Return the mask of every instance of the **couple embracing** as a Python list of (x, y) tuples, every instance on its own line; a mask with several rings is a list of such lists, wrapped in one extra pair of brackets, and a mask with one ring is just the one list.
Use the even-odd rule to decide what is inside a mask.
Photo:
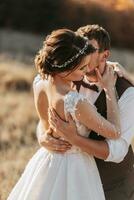
[(21, 177), (9, 195), (8, 200), (105, 200), (134, 200), (134, 157), (131, 146), (131, 142), (134, 135), (134, 114), (133, 110), (134, 100), (134, 94), (133, 81), (127, 72), (117, 63), (107, 62), (110, 52), (110, 38), (108, 32), (103, 28), (97, 25), (88, 25), (80, 28), (75, 32), (68, 29), (60, 29), (52, 32), (45, 40), (41, 49), (35, 59), (35, 65), (39, 73), (35, 79), (33, 84), (35, 105), (40, 119), (37, 131), (38, 139), (42, 146), (34, 155), (27, 165)]

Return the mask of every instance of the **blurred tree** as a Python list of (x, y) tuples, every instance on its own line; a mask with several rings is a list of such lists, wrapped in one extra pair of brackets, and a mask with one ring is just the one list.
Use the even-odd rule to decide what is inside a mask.
[(134, 48), (134, 39), (133, 35), (134, 31), (134, 1), (132, 0), (124, 1), (126, 0), (109, 0), (105, 1), (95, 0), (65, 0), (67, 1), (59, 0), (0, 0), (0, 27), (11, 28), (26, 31), (38, 32), (39, 33), (46, 34), (54, 29), (63, 27), (67, 27), (75, 30), (79, 27), (88, 24), (92, 24), (97, 23), (102, 26), (103, 26), (111, 33), (112, 39), (112, 44), (121, 47), (123, 46), (129, 48)]

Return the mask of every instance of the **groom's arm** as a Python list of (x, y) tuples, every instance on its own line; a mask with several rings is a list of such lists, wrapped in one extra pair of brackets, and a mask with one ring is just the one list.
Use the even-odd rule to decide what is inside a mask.
[(44, 129), (41, 123), (41, 121), (39, 121), (37, 125), (36, 131), (36, 135), (39, 145), (43, 147), (49, 151), (52, 151), (58, 153), (63, 153), (70, 149), (72, 145), (66, 141), (60, 140), (62, 139), (57, 139), (55, 138), (51, 135), (52, 131), (51, 129), (45, 130)]
[(68, 122), (63, 121), (59, 118), (58, 117), (55, 111), (53, 109), (53, 115), (50, 120), (56, 130), (62, 132), (63, 137), (66, 137), (72, 145), (74, 145), (80, 147), (82, 151), (86, 152), (91, 155), (92, 155), (97, 158), (108, 161), (116, 162), (120, 162), (124, 157), (126, 154), (128, 150), (128, 146), (124, 140), (125, 139), (120, 138), (117, 140), (99, 141), (83, 137), (79, 135), (78, 136), (75, 123), (70, 115), (68, 118)]
[[(131, 143), (134, 136), (134, 112), (133, 108), (134, 102), (134, 88), (132, 87), (126, 90), (122, 96), (119, 101), (120, 116), (121, 126), (121, 137), (118, 139), (114, 140), (98, 141), (90, 139), (88, 139), (78, 135), (76, 131), (75, 124), (74, 122), (74, 125), (71, 121), (71, 127), (70, 124), (70, 120), (67, 124), (60, 119), (56, 119), (58, 120), (53, 119), (53, 125), (54, 125), (56, 129), (60, 130), (70, 142), (74, 145), (78, 146), (84, 151), (98, 158), (102, 159), (106, 161), (117, 162), (117, 163), (122, 161), (126, 155), (128, 151), (128, 148)], [(56, 112), (54, 117), (55, 119), (56, 117)]]
[(73, 142), (74, 144), (75, 145), (81, 148), (82, 151), (86, 152), (91, 155), (92, 155), (97, 158), (104, 160), (106, 160), (109, 154), (109, 149), (108, 145), (106, 141), (99, 141), (91, 139), (88, 139), (84, 137), (78, 135)]
[(134, 87), (131, 87), (127, 89), (121, 97), (118, 102), (119, 103), (120, 113), (121, 132), (121, 136), (119, 139), (115, 140), (107, 140), (107, 141), (110, 151), (109, 155), (106, 161), (121, 162), (124, 158), (126, 155), (134, 137)]
[(106, 161), (109, 161), (118, 163), (122, 161), (126, 155), (134, 137), (134, 108), (133, 110), (134, 102), (134, 87), (131, 87), (127, 89), (119, 100), (118, 102), (119, 106), (120, 113), (121, 133), (121, 137), (115, 140), (109, 139), (108, 139), (104, 141), (97, 141), (89, 139), (90, 140), (88, 140), (84, 138), (78, 139), (78, 141), (76, 141), (76, 145), (80, 146), (80, 147), (88, 153), (90, 153), (90, 150), (92, 155), (98, 158), (100, 158)]
[(108, 157), (109, 153), (109, 149), (108, 145), (106, 141), (100, 141), (94, 140), (80, 136), (77, 132), (76, 125), (71, 116), (71, 115), (68, 114), (67, 122), (63, 121), (62, 119), (58, 117), (57, 113), (53, 110), (51, 112), (50, 122), (53, 127), (57, 131), (61, 132), (63, 137), (67, 140), (73, 145), (80, 147), (82, 151), (87, 152), (87, 153), (104, 160)]

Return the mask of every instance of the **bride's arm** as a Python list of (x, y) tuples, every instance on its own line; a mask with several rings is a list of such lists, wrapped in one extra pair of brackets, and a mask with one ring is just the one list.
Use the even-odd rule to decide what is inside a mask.
[[(119, 137), (120, 135), (120, 121), (119, 110), (117, 100), (116, 93), (113, 81), (114, 81), (113, 69), (111, 68), (107, 68), (107, 71), (103, 80), (104, 89), (105, 87), (107, 106), (107, 120), (98, 113), (94, 106), (90, 104), (87, 100), (81, 101), (78, 102), (76, 112), (75, 111), (76, 116), (79, 121), (90, 129), (107, 138), (115, 139)], [(97, 75), (100, 76), (100, 74)], [(99, 77), (100, 79), (102, 78), (100, 77)]]

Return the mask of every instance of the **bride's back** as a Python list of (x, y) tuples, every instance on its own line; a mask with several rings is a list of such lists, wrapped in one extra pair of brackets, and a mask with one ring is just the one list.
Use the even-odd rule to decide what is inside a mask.
[(48, 112), (49, 108), (54, 108), (59, 116), (64, 120), (65, 120), (64, 107), (64, 96), (65, 96), (64, 92), (59, 92), (61, 91), (57, 90), (55, 86), (52, 86), (49, 79), (41, 79), (35, 78), (35, 80), (38, 79), (37, 81), (34, 81), (33, 88), (34, 92), (34, 96), (36, 108), (40, 118), (42, 122), (43, 123), (46, 130), (49, 128), (49, 119)]

